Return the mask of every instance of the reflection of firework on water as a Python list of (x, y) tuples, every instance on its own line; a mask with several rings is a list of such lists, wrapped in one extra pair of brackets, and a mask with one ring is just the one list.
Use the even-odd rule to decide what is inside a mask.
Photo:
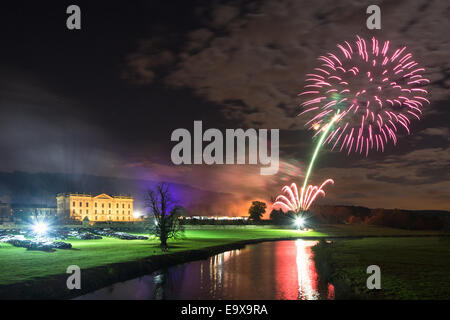
[(300, 211), (307, 211), (313, 202), (319, 194), (325, 197), (325, 191), (324, 193), (323, 188), (326, 184), (330, 183), (334, 184), (334, 181), (331, 179), (327, 179), (319, 186), (315, 186), (309, 185), (306, 189), (302, 200), (300, 200), (297, 184), (293, 183), (289, 186), (284, 186), (281, 191), (287, 195), (287, 196), (280, 194), (275, 200), (273, 204), (273, 209), (280, 209), (284, 211), (292, 211), (296, 213)]
[(384, 151), (385, 144), (391, 139), (395, 145), (397, 141), (397, 134), (401, 128), (410, 134), (410, 124), (413, 119), (420, 119), (424, 103), (431, 103), (425, 96), (429, 93), (422, 87), (431, 81), (421, 76), (425, 69), (419, 66), (412, 58), (412, 54), (407, 52), (405, 47), (397, 49), (391, 48), (389, 41), (381, 42), (374, 38), (367, 42), (358, 36), (353, 45), (346, 41), (342, 44), (337, 45), (338, 49), (336, 53), (330, 53), (317, 59), (322, 62), (321, 66), (314, 69), (314, 73), (307, 74), (305, 89), (299, 95), (309, 99), (301, 104), (304, 109), (299, 115), (305, 114), (312, 117), (306, 124), (311, 129), (316, 130), (317, 134), (322, 131), (331, 116), (335, 115), (337, 110), (341, 111), (338, 120), (324, 142), (332, 145), (332, 149), (339, 147), (340, 151), (344, 149), (351, 151), (368, 154), (369, 150)]

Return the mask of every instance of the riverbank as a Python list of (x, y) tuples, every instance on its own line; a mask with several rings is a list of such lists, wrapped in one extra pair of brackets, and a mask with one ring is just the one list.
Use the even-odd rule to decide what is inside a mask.
[(81, 290), (68, 290), (66, 286), (67, 274), (62, 274), (39, 278), (35, 278), (27, 281), (6, 285), (0, 285), (0, 299), (69, 299), (92, 292), (115, 283), (124, 281), (146, 275), (163, 268), (192, 261), (204, 259), (219, 253), (231, 250), (240, 249), (249, 244), (267, 241), (290, 240), (294, 239), (290, 237), (283, 239), (262, 239), (238, 241), (233, 243), (194, 250), (189, 250), (151, 256), (146, 258), (136, 260), (110, 264), (86, 269), (82, 270)]
[[(221, 252), (241, 248), (247, 244), (265, 241), (298, 239), (343, 238), (356, 238), (366, 236), (436, 236), (437, 232), (418, 232), (366, 226), (326, 226), (313, 231), (303, 232), (270, 228), (207, 230), (187, 230), (185, 239), (169, 241), (170, 248), (169, 252), (161, 251), (156, 240), (135, 240), (131, 241), (109, 238), (105, 238), (101, 240), (70, 240), (73, 250), (57, 250), (53, 252), (46, 252), (28, 251), (23, 248), (17, 248), (7, 244), (1, 244), (0, 251), (0, 299), (49, 299), (70, 298), (90, 292), (117, 282), (128, 280), (154, 271), (172, 265), (205, 258)], [(82, 290), (71, 291), (66, 288), (66, 281), (68, 276), (65, 272), (69, 265), (78, 265), (82, 271)]]
[[(425, 299), (441, 299), (446, 300), (450, 299), (448, 288), (450, 284), (450, 276), (447, 271), (450, 263), (450, 237), (436, 237), (368, 238), (352, 240), (339, 240), (329, 244), (321, 243), (313, 248), (315, 255), (315, 263), (320, 276), (334, 285), (336, 299), (392, 299), (396, 300)], [(381, 290), (368, 290), (366, 283), (367, 279), (370, 275), (365, 272), (369, 265), (378, 265), (381, 270)]]

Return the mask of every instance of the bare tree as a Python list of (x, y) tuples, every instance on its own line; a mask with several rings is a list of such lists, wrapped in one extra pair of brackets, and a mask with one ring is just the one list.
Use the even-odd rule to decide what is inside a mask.
[(178, 219), (179, 213), (178, 206), (174, 206), (174, 201), (171, 196), (168, 184), (163, 182), (156, 185), (155, 189), (148, 191), (147, 203), (146, 205), (150, 210), (155, 220), (155, 224), (152, 229), (154, 234), (160, 239), (160, 244), (162, 248), (167, 249), (167, 240), (181, 236), (184, 230)]

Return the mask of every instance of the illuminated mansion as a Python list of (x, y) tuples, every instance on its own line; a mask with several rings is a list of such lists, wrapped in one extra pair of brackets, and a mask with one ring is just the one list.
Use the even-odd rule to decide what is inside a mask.
[(57, 195), (57, 215), (62, 218), (83, 221), (87, 217), (91, 222), (106, 221), (114, 221), (129, 222), (138, 220), (133, 217), (133, 198), (124, 196), (110, 196), (103, 193), (96, 196), (86, 194), (68, 193)]

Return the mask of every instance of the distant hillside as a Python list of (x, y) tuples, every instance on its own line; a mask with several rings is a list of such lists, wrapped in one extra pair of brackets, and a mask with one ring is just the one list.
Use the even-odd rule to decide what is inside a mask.
[(448, 228), (450, 220), (450, 211), (428, 210), (419, 210), (385, 209), (381, 208), (373, 209), (357, 206), (331, 205), (315, 205), (309, 210), (314, 214), (314, 218), (323, 223), (329, 223), (333, 224), (348, 223), (352, 224), (365, 223), (376, 225), (398, 228), (439, 230)]

